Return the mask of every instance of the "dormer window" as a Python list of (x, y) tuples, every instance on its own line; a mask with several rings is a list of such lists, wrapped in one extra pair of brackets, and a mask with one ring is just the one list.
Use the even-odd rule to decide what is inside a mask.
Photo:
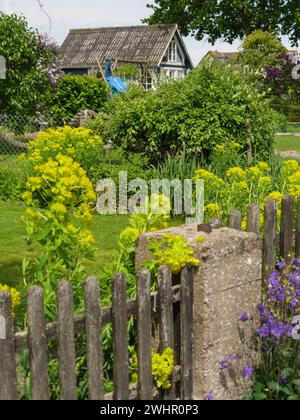
[(177, 46), (176, 41), (172, 40), (168, 50), (168, 61), (171, 62), (177, 62)]

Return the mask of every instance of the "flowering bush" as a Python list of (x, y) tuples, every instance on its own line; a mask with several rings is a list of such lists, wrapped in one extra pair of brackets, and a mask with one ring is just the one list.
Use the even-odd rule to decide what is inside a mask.
[[(300, 194), (300, 171), (299, 162), (292, 160), (282, 161), (279, 175), (276, 178), (272, 177), (272, 168), (265, 162), (260, 162), (256, 165), (244, 169), (240, 167), (233, 167), (228, 169), (222, 178), (205, 169), (197, 169), (194, 179), (203, 179), (205, 182), (205, 217), (207, 221), (213, 218), (217, 218), (226, 219), (231, 210), (240, 210), (244, 217), (243, 224), (244, 229), (246, 226), (246, 218), (247, 206), (253, 203), (257, 203), (261, 206), (262, 210), (267, 199), (272, 198), (277, 201), (280, 209), (281, 201), (284, 194), (290, 194), (296, 197)], [(263, 217), (260, 222), (263, 223)]]
[[(34, 247), (41, 251), (39, 258), (30, 261), (24, 260), (24, 274), (26, 281), (30, 283), (34, 282), (49, 286), (49, 295), (53, 295), (58, 279), (67, 278), (73, 282), (75, 289), (81, 285), (77, 283), (78, 278), (82, 278), (84, 268), (82, 264), (85, 258), (92, 258), (94, 254), (94, 246), (95, 240), (88, 227), (92, 219), (91, 208), (95, 204), (96, 196), (92, 185), (85, 173), (78, 163), (74, 162), (72, 158), (59, 154), (57, 157), (35, 166), (35, 176), (28, 179), (26, 186), (27, 190), (23, 195), (24, 202), (31, 207), (25, 211), (24, 221), (26, 225), (27, 239), (29, 246)], [(44, 210), (37, 209), (38, 204), (44, 202)]]
[(300, 318), (299, 314), (300, 302), (300, 264), (298, 260), (294, 260), (291, 264), (287, 265), (283, 262), (279, 263), (276, 270), (271, 274), (268, 282), (266, 295), (264, 301), (257, 306), (261, 321), (261, 326), (257, 329), (257, 333), (261, 340), (262, 354), (262, 363), (256, 374), (256, 381), (253, 392), (250, 397), (254, 399), (277, 399), (299, 400), (300, 396), (300, 359), (299, 354), (300, 332)]
[[(252, 379), (252, 389), (242, 398), (253, 400), (300, 400), (300, 359), (299, 355), (300, 333), (300, 260), (294, 259), (289, 265), (279, 261), (276, 269), (269, 277), (263, 299), (258, 305), (257, 309), (260, 321), (260, 326), (256, 328), (254, 340), (256, 344), (256, 350), (261, 350), (261, 359), (243, 361), (243, 354), (233, 355), (227, 355), (220, 363), (221, 371), (228, 370), (236, 372), (247, 381)], [(242, 313), (240, 317), (240, 323), (252, 322), (248, 313)]]
[(11, 295), (12, 303), (12, 307), (13, 315), (15, 315), (17, 309), (20, 304), (21, 301), (20, 294), (15, 288), (10, 288), (9, 286), (2, 284), (0, 284), (0, 292), (7, 292)]

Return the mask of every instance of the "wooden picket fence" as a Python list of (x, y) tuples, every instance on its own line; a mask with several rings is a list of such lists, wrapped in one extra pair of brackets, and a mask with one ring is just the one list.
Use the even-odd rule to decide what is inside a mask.
[[(48, 357), (48, 343), (57, 342), (58, 352), (60, 387), (60, 396), (62, 400), (77, 400), (75, 357), (75, 334), (82, 333), (86, 335), (89, 400), (113, 399), (118, 400), (138, 399), (145, 400), (153, 400), (152, 355), (153, 340), (152, 333), (152, 312), (157, 306), (160, 352), (169, 347), (174, 348), (176, 365), (172, 379), (172, 388), (160, 394), (161, 399), (193, 399), (193, 291), (194, 269), (188, 266), (181, 272), (179, 285), (175, 283), (170, 270), (166, 267), (161, 267), (158, 274), (158, 293), (150, 293), (150, 273), (146, 270), (140, 271), (137, 276), (137, 299), (127, 301), (127, 288), (125, 275), (119, 273), (114, 276), (112, 284), (112, 307), (101, 308), (99, 284), (97, 278), (88, 278), (85, 283), (85, 313), (74, 317), (72, 288), (71, 284), (63, 279), (57, 287), (57, 321), (46, 325), (44, 310), (44, 295), (42, 287), (34, 286), (28, 291), (27, 304), (28, 331), (14, 332), (13, 319), (10, 294), (4, 292), (0, 292), (0, 400), (14, 400), (18, 398), (17, 371), (17, 361), (22, 350), (28, 349), (29, 353), (32, 391), (32, 399), (37, 400), (49, 400)], [(261, 233), (260, 218), (260, 206), (253, 204), (248, 207), (246, 231), (263, 235), (263, 254), (262, 267), (263, 279), (266, 279), (274, 268), (277, 259), (282, 258), (288, 261), (293, 255), (300, 258), (300, 196), (295, 207), (295, 197), (286, 195), (283, 199), (281, 206), (280, 233), (277, 232), (278, 203), (272, 199), (267, 201), (264, 210), (264, 227)], [(104, 395), (103, 376), (103, 360), (101, 340), (102, 326), (112, 323), (113, 337), (113, 376), (114, 390), (112, 394)], [(138, 384), (129, 386), (128, 320), (131, 316), (136, 317), (138, 352)], [(242, 214), (238, 211), (233, 211), (229, 216), (229, 227), (240, 230), (242, 226)], [(212, 226), (204, 225), (204, 230)]]
[[(75, 359), (75, 334), (84, 333), (86, 337), (89, 400), (101, 400), (105, 399), (124, 400), (134, 399), (153, 400), (152, 357), (152, 309), (157, 306), (159, 333), (159, 348), (161, 352), (168, 347), (175, 348), (178, 334), (174, 326), (179, 319), (175, 309), (179, 304), (180, 312), (179, 332), (180, 340), (180, 360), (173, 373), (171, 389), (161, 393), (160, 399), (175, 399), (176, 397), (187, 400), (192, 398), (193, 381), (192, 374), (192, 330), (193, 284), (194, 271), (192, 267), (186, 267), (181, 273), (180, 284), (174, 286), (171, 271), (166, 267), (161, 267), (158, 274), (158, 293), (150, 293), (150, 273), (146, 270), (139, 271), (137, 278), (137, 299), (127, 301), (127, 288), (125, 276), (121, 273), (114, 275), (112, 287), (112, 307), (101, 309), (99, 283), (96, 278), (88, 278), (85, 283), (85, 314), (74, 317), (73, 310), (73, 296), (71, 284), (63, 279), (57, 287), (57, 321), (46, 325), (44, 310), (44, 293), (42, 288), (34, 286), (28, 290), (27, 301), (28, 331), (14, 333), (13, 319), (10, 294), (0, 292), (0, 400), (18, 400), (17, 369), (18, 355), (25, 349), (29, 349), (32, 395), (33, 400), (49, 400), (48, 357), (48, 342), (57, 342), (59, 367), (60, 395), (61, 400), (77, 400), (77, 393)], [(113, 339), (113, 371), (114, 393), (104, 396), (103, 383), (103, 359), (101, 341), (102, 326), (112, 323)], [(128, 323), (128, 319), (131, 315), (137, 318), (138, 366), (138, 384), (129, 386)], [(175, 393), (180, 383), (180, 395)]]
[[(257, 204), (252, 204), (248, 207), (247, 218), (247, 224), (246, 228), (247, 232), (253, 232), (259, 235), (262, 234), (263, 238), (263, 252), (262, 271), (263, 279), (266, 280), (275, 267), (276, 261), (282, 259), (288, 262), (293, 257), (300, 258), (300, 195), (297, 199), (295, 204), (295, 197), (290, 195), (285, 195), (282, 200), (281, 205), (281, 214), (279, 219), (278, 205), (276, 200), (272, 199), (267, 200), (263, 213), (264, 223), (263, 230), (261, 233), (260, 218), (260, 208)], [(229, 217), (229, 227), (235, 229), (242, 230), (242, 214), (238, 211), (232, 211)], [(278, 223), (280, 226), (279, 234), (277, 228)]]

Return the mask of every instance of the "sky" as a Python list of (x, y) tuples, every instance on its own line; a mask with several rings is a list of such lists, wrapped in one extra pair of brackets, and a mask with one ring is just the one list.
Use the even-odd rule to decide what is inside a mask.
[[(6, 13), (15, 13), (25, 15), (31, 26), (36, 28), (42, 33), (48, 33), (61, 44), (71, 28), (85, 28), (106, 26), (141, 25), (141, 19), (148, 16), (152, 11), (145, 6), (151, 0), (0, 0), (0, 10)], [(214, 46), (210, 44), (205, 40), (199, 42), (190, 37), (185, 39), (186, 44), (194, 64), (198, 64), (201, 59), (209, 50), (230, 51), (236, 51), (241, 43), (238, 41), (231, 45), (220, 40)], [(51, 19), (51, 28), (48, 18), (38, 5), (42, 3), (44, 9)], [(287, 39), (282, 39), (285, 46), (290, 47), (289, 43)]]

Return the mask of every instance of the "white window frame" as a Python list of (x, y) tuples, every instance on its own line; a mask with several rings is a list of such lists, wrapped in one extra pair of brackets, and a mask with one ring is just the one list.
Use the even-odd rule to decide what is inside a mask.
[(178, 48), (176, 40), (173, 39), (170, 44), (168, 50), (168, 58), (167, 56), (168, 62), (174, 63), (178, 62), (177, 57), (178, 57), (177, 50)]

